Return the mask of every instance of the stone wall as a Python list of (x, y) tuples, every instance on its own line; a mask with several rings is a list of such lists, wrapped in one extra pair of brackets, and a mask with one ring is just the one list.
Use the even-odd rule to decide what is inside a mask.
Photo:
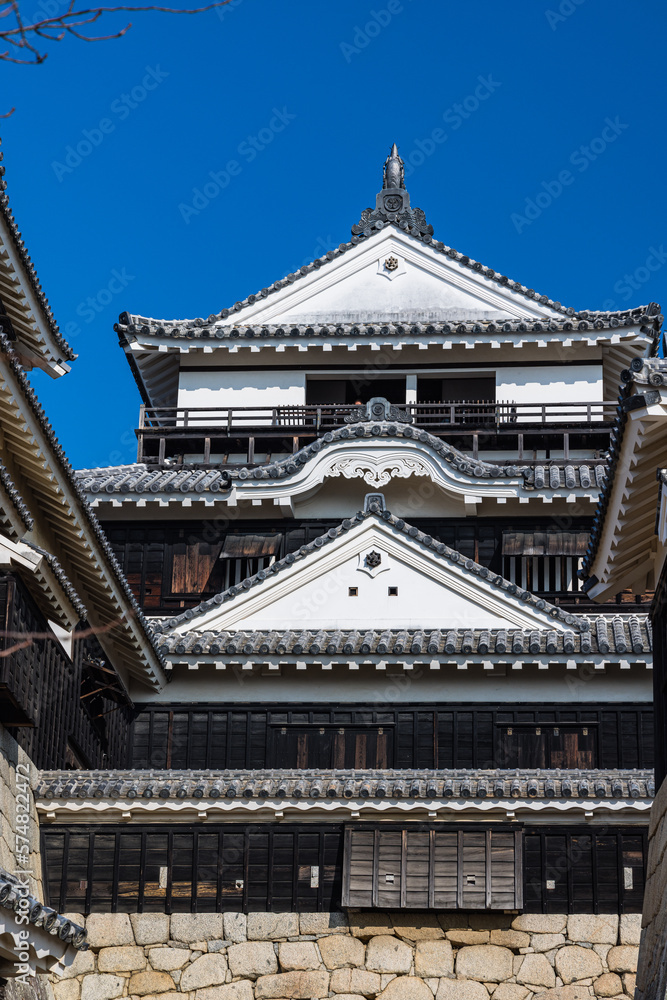
[[(40, 843), (38, 819), (32, 791), (29, 792), (29, 823), (28, 827), (29, 847), (28, 863), (24, 866), (17, 863), (17, 783), (23, 785), (28, 774), (30, 788), (35, 786), (38, 776), (38, 772), (23, 749), (18, 744), (8, 729), (0, 725), (0, 866), (12, 872), (28, 870), (32, 873), (29, 877), (29, 891), (39, 899), (43, 901), (43, 896)], [(26, 814), (20, 808), (19, 817)], [(21, 767), (17, 775), (16, 768), (20, 763)]]
[(639, 966), (637, 977), (637, 1000), (664, 1000), (667, 993), (667, 864), (665, 858), (667, 847), (667, 779), (659, 790), (652, 807), (649, 834), (649, 845), (646, 888), (644, 900), (643, 927), (641, 939)]
[[(340, 1000), (489, 1000), (579, 1000), (588, 996), (628, 998), (634, 995), (641, 915), (531, 915), (416, 913), (248, 914), (93, 914), (86, 921), (91, 949), (79, 955), (65, 977), (53, 979), (55, 1000), (113, 1000), (123, 997), (169, 1000), (306, 1000), (331, 997)], [(83, 922), (81, 915), (69, 914), (78, 922)]]

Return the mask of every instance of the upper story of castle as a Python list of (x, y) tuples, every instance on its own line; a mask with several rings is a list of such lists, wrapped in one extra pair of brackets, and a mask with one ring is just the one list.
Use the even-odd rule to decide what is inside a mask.
[[(606, 447), (621, 375), (633, 359), (656, 354), (661, 320), (656, 303), (617, 313), (576, 311), (437, 241), (422, 209), (412, 207), (404, 181), (403, 163), (394, 144), (384, 165), (383, 182), (374, 207), (363, 211), (350, 240), (299, 270), (206, 319), (160, 321), (123, 312), (116, 329), (143, 396), (139, 459), (150, 463), (261, 464), (299, 449), (312, 438), (341, 425), (352, 407), (380, 396), (405, 409), (414, 423), (459, 446), (477, 457), (527, 461), (599, 457)], [(559, 434), (545, 442), (541, 435), (558, 426)], [(568, 428), (575, 432), (576, 440), (562, 439)]]

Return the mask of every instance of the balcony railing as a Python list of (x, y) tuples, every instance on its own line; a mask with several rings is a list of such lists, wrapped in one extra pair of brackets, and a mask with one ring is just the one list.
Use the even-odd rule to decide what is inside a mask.
[[(366, 405), (311, 404), (265, 407), (142, 407), (138, 430), (138, 461), (163, 464), (166, 459), (211, 464), (261, 465), (279, 456), (296, 452), (307, 443), (327, 432), (362, 420)], [(404, 420), (478, 457), (479, 450), (511, 451), (513, 460), (538, 461), (546, 450), (556, 450), (561, 458), (568, 459), (571, 449), (584, 447), (595, 462), (596, 455), (608, 446), (609, 434), (616, 412), (616, 402), (530, 402), (526, 403), (474, 401), (400, 404), (391, 408)]]

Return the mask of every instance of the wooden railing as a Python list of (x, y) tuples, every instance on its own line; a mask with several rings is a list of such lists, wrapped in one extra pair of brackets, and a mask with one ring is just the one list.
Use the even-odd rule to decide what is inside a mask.
[[(364, 419), (365, 406), (334, 404), (242, 407), (142, 407), (136, 433), (138, 440), (138, 461), (156, 461), (161, 464), (168, 458), (182, 461), (184, 454), (200, 456), (195, 460), (204, 463), (225, 464), (233, 454), (232, 463), (256, 465), (256, 452), (265, 453), (262, 464), (278, 454), (293, 453), (309, 441), (327, 432)], [(397, 404), (392, 408), (402, 419), (443, 439), (460, 441), (460, 446), (477, 456), (479, 449), (511, 449), (519, 460), (530, 461), (530, 449), (558, 448), (567, 459), (571, 435), (588, 435), (593, 450), (606, 448), (617, 405), (610, 402), (549, 402), (471, 401)], [(540, 444), (525, 440), (531, 437)]]

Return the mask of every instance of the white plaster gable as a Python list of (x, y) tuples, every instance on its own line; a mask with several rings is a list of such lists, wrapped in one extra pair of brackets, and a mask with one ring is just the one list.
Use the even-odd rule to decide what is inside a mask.
[[(391, 224), (356, 247), (266, 298), (243, 308), (243, 323), (341, 323), (373, 321), (413, 322), (482, 320), (561, 317), (556, 311), (477, 272), (427, 245)], [(222, 325), (238, 325), (239, 315), (234, 312)]]
[[(439, 554), (377, 515), (371, 515), (295, 562), (225, 602), (177, 623), (175, 633), (257, 629), (391, 629), (505, 628), (565, 630), (566, 624), (549, 614), (549, 604), (540, 609), (508, 592), (506, 580), (499, 585), (481, 577), (475, 564), (463, 565)], [(390, 595), (390, 587), (399, 589), (397, 596)], [(351, 596), (349, 588), (356, 588), (358, 594)]]

